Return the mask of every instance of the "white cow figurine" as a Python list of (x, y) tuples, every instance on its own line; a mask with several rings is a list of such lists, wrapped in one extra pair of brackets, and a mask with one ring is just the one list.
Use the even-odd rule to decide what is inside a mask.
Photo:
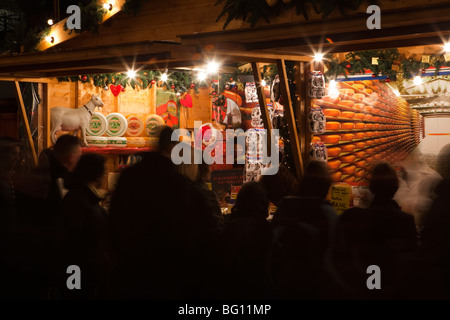
[(98, 95), (93, 94), (90, 101), (88, 103), (81, 107), (74, 109), (67, 108), (63, 107), (56, 107), (51, 109), (51, 138), (54, 145), (56, 141), (56, 133), (59, 131), (70, 131), (75, 130), (75, 134), (77, 134), (77, 130), (81, 130), (82, 137), (84, 146), (88, 147), (86, 136), (86, 128), (88, 127), (92, 114), (94, 111), (95, 107), (102, 107), (104, 104)]

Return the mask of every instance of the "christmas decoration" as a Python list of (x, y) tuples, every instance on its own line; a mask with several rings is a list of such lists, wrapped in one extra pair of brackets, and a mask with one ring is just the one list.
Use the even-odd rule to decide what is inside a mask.
[(106, 91), (109, 90), (108, 86), (106, 85), (102, 88)]
[(154, 85), (156, 82), (156, 80), (151, 80), (151, 84)]
[(195, 84), (193, 82), (190, 86), (191, 89), (195, 88)]
[(184, 106), (188, 108), (192, 108), (193, 104), (191, 95), (190, 94), (186, 94), (180, 101), (180, 103)]
[(372, 74), (372, 78), (376, 78), (378, 76), (376, 74)]
[(85, 75), (84, 74), (81, 78), (82, 81), (85, 82), (87, 81), (88, 77)]
[(389, 83), (391, 80), (389, 76), (388, 75), (385, 81)]
[(124, 89), (120, 84), (116, 86), (116, 85), (111, 84), (110, 87), (111, 92), (116, 98), (119, 95), (122, 90), (123, 89)]
[(171, 88), (172, 90), (175, 89), (175, 85), (172, 85)]

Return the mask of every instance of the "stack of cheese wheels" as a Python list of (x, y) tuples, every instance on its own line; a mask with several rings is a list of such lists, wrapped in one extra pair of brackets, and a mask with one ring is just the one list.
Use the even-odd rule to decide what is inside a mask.
[(104, 137), (94, 136), (87, 136), (86, 139), (89, 145), (89, 146), (96, 147), (107, 147), (108, 145), (108, 138)]
[(155, 137), (159, 136), (160, 127), (159, 129), (159, 127), (165, 124), (164, 119), (158, 115), (154, 114), (148, 114), (144, 121), (145, 123), (145, 128), (146, 134), (150, 137)]
[(138, 115), (134, 114), (131, 114), (127, 116), (127, 120), (128, 126), (126, 132), (126, 136), (129, 137), (138, 137), (142, 136), (144, 132), (145, 126), (144, 120)]
[(122, 137), (125, 133), (127, 129), (127, 121), (125, 117), (122, 114), (118, 113), (111, 113), (106, 117), (107, 121), (107, 125), (106, 132), (108, 136), (115, 137)]
[(86, 129), (86, 133), (91, 136), (101, 136), (105, 133), (107, 126), (107, 121), (106, 117), (102, 114), (98, 112), (94, 112), (92, 115), (91, 119), (90, 119), (88, 127)]
[(127, 147), (127, 138), (123, 137), (108, 137), (108, 147), (120, 148), (124, 148)]
[(133, 148), (141, 148), (145, 147), (145, 141), (144, 137), (127, 137), (127, 146)]
[(159, 146), (159, 138), (155, 137), (144, 137), (145, 147), (152, 148), (158, 148)]

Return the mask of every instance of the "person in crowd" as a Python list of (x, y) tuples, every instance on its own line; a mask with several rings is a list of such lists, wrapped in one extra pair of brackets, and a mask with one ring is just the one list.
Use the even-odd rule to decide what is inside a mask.
[(237, 196), (236, 203), (232, 210), (230, 220), (221, 236), (220, 246), (217, 251), (216, 260), (217, 265), (216, 269), (221, 271), (211, 283), (208, 289), (209, 297), (220, 299), (262, 299), (273, 298), (273, 287), (269, 272), (269, 251), (272, 235), (270, 223), (267, 221), (269, 201), (265, 189), (257, 182), (248, 182), (242, 186)]
[[(108, 227), (106, 211), (99, 204), (102, 199), (101, 187), (105, 176), (105, 158), (101, 155), (88, 153), (81, 157), (74, 171), (71, 181), (66, 183), (66, 187), (69, 191), (62, 200), (58, 255), (61, 259), (55, 272), (61, 276), (60, 294), (60, 298), (72, 298), (97, 299), (106, 297), (107, 278), (109, 273)], [(66, 285), (68, 275), (66, 271), (69, 265), (77, 265), (81, 271), (81, 290), (69, 290)]]
[[(284, 165), (280, 164), (277, 173), (273, 175), (262, 175), (259, 181), (264, 187), (267, 191), (269, 199), (275, 206), (279, 206), (280, 201), (285, 197), (295, 195), (298, 193), (299, 184), (296, 178), (292, 172)], [(282, 156), (280, 152), (280, 160)]]
[(450, 237), (448, 231), (450, 227), (450, 144), (446, 144), (441, 150), (437, 159), (438, 164), (437, 168), (443, 179), (435, 189), (436, 196), (432, 204), (424, 226), (422, 240), (424, 252), (436, 259), (440, 269), (443, 273), (444, 281), (444, 289), (446, 294), (446, 298), (450, 298)]
[(422, 155), (416, 151), (409, 155), (410, 156), (401, 163), (399, 187), (394, 197), (394, 199), (399, 205), (403, 211), (414, 216), (415, 223), (419, 230), (422, 228), (425, 217), (432, 203), (434, 196), (434, 190), (442, 178), (439, 174), (428, 166), (425, 161), (422, 160)]
[(203, 194), (198, 188), (193, 188), (190, 180), (178, 172), (170, 157), (173, 147), (178, 141), (172, 141), (172, 129), (164, 126), (160, 131), (159, 151), (146, 153), (140, 162), (124, 170), (120, 177), (113, 195), (110, 208), (111, 232), (114, 265), (112, 273), (110, 297), (116, 299), (179, 299), (196, 297), (198, 293), (199, 273), (195, 271), (195, 267), (201, 267), (191, 256), (197, 255), (198, 240), (209, 241), (203, 237), (209, 232), (200, 229), (206, 227), (202, 224), (194, 225), (200, 218), (211, 214), (211, 209), (207, 204)]
[[(398, 189), (399, 183), (396, 171), (387, 163), (378, 163), (373, 169), (369, 189), (374, 194), (374, 198), (369, 208), (365, 209), (355, 207), (348, 210), (339, 217), (337, 225), (335, 245), (326, 257), (328, 275), (332, 278), (327, 280), (329, 288), (333, 288), (332, 282), (340, 288), (334, 293), (338, 298), (373, 299), (379, 298), (392, 299), (412, 297), (418, 291), (412, 290), (410, 286), (419, 285), (421, 280), (413, 277), (413, 266), (414, 255), (418, 247), (416, 230), (413, 216), (403, 212), (393, 198)], [(368, 290), (366, 281), (368, 277), (367, 267), (374, 264), (382, 269), (383, 290)]]
[(284, 197), (273, 219), (274, 239), (271, 252), (271, 272), (280, 298), (295, 299), (314, 299), (318, 297), (319, 283), (322, 271), (322, 261), (324, 252), (329, 246), (334, 237), (334, 232), (337, 216), (331, 204), (325, 200), (329, 189), (331, 185), (331, 181), (325, 163), (318, 161), (311, 161), (306, 168), (305, 173), (298, 189), (298, 195)]

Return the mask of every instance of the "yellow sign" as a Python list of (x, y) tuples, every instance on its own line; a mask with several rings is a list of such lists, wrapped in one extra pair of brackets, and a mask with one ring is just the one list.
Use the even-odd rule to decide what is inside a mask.
[(331, 191), (331, 203), (339, 215), (349, 208), (349, 205), (351, 193), (351, 186), (349, 185), (333, 185)]

